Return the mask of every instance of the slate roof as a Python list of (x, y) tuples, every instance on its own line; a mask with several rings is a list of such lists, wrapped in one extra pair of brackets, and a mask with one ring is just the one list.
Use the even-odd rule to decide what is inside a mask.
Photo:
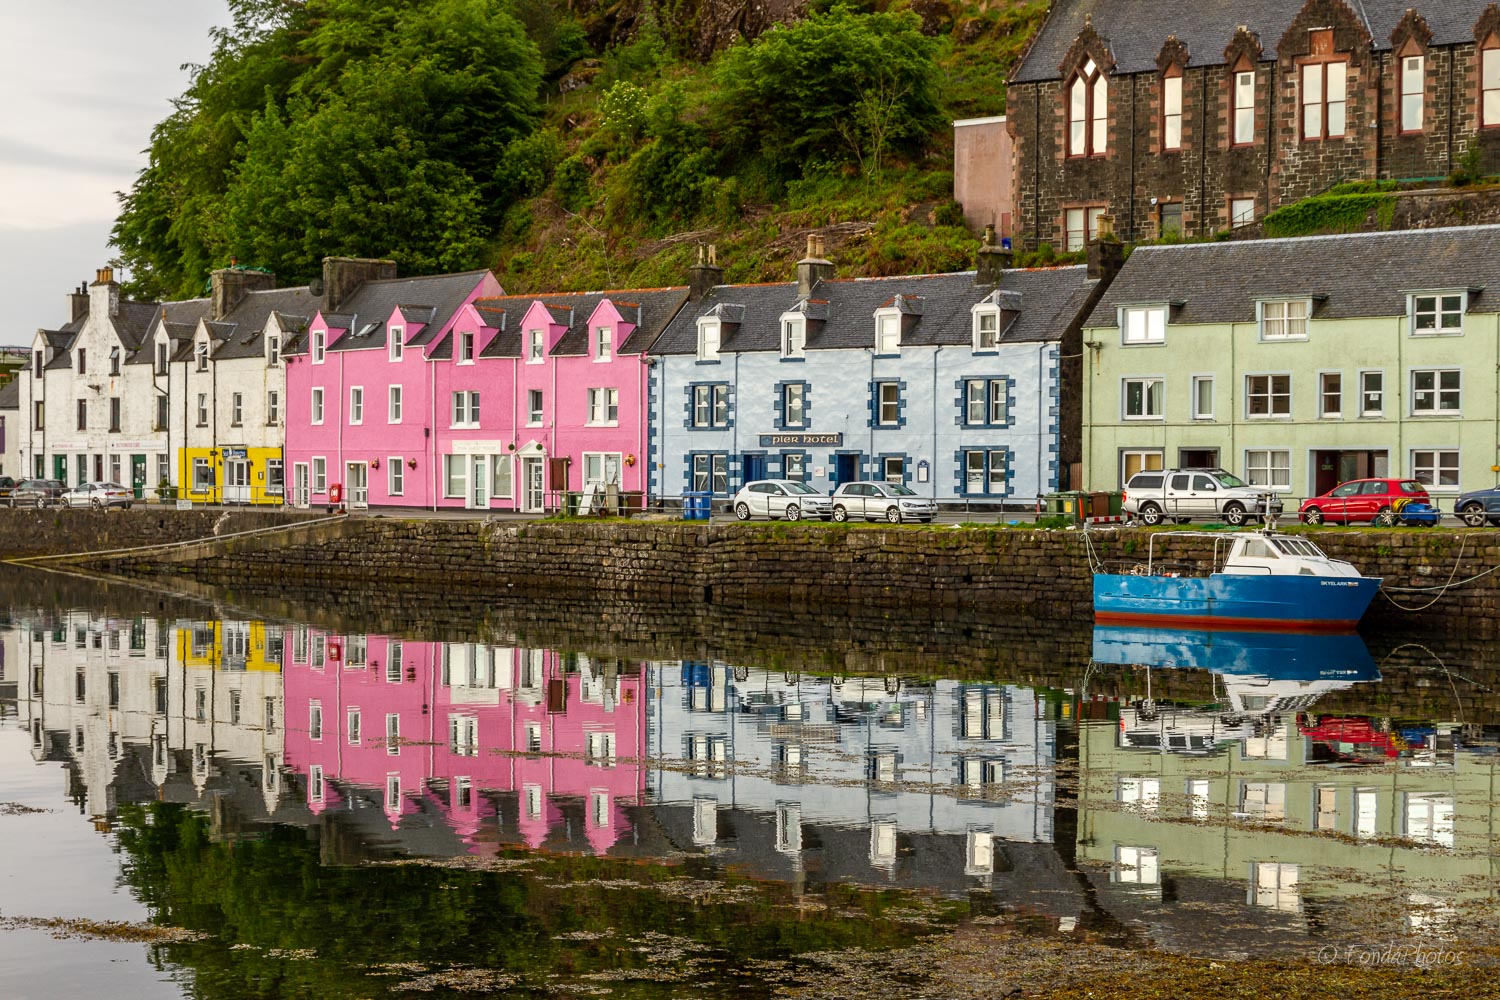
[(491, 325), (499, 327), (503, 323), (505, 332), (481, 352), (482, 357), (519, 357), (521, 348), (521, 322), (533, 303), (540, 300), (558, 324), (568, 324), (568, 329), (552, 348), (551, 356), (585, 356), (589, 350), (588, 321), (601, 302), (608, 298), (624, 319), (636, 327), (625, 340), (614, 345), (616, 355), (629, 356), (643, 354), (687, 301), (689, 291), (685, 286), (646, 290), (634, 289), (571, 293), (517, 295), (486, 298), (475, 301)]
[[(485, 269), (454, 274), (366, 281), (341, 306), (341, 314), (347, 317), (347, 323), (338, 323), (349, 331), (327, 346), (329, 351), (385, 348), (386, 344), (386, 321), (398, 308), (407, 322), (422, 322), (427, 324), (421, 332), (406, 339), (406, 346), (419, 346), (429, 343), (460, 307), (488, 273)], [(325, 317), (333, 325), (333, 317)]]
[[(1058, 79), (1062, 60), (1089, 18), (1116, 61), (1116, 73), (1156, 72), (1155, 59), (1169, 36), (1174, 35), (1189, 49), (1191, 66), (1219, 65), (1238, 25), (1245, 25), (1259, 37), (1264, 59), (1275, 59), (1278, 42), (1305, 4), (1302, 0), (1195, 0), (1191, 3), (1171, 4), (1155, 0), (1055, 0), (1047, 19), (1010, 79), (1013, 84)], [(1487, 4), (1478, 0), (1349, 0), (1349, 7), (1363, 20), (1377, 50), (1390, 49), (1390, 36), (1410, 6), (1415, 8), (1433, 32), (1432, 45), (1445, 45), (1474, 41), (1474, 26)]]
[[(1483, 288), (1500, 274), (1500, 225), (1453, 228), (1136, 248), (1087, 321), (1090, 327), (1116, 327), (1118, 306), (1126, 303), (1176, 302), (1169, 322), (1180, 325), (1256, 321), (1256, 299), (1272, 297), (1314, 297), (1314, 320), (1406, 315), (1406, 292), (1452, 288)], [(1469, 309), (1475, 312), (1500, 312), (1500, 290), (1470, 294)]]
[[(893, 308), (906, 315), (901, 340), (903, 346), (967, 345), (972, 343), (971, 308), (997, 291), (993, 286), (975, 286), (975, 271), (946, 274), (819, 281), (806, 302), (798, 302), (796, 283), (718, 286), (680, 313), (651, 348), (651, 354), (696, 354), (698, 318), (716, 310), (725, 323), (738, 325), (721, 334), (721, 352), (780, 351), (780, 316), (795, 309), (808, 315), (806, 350), (874, 348), (876, 309)], [(1083, 306), (1094, 285), (1083, 265), (1046, 269), (1014, 269), (1003, 272), (1000, 288), (1006, 309), (1015, 303), (1014, 293), (1020, 293), (1021, 309), (1001, 334), (1002, 343), (1056, 341)]]
[(221, 320), (216, 324), (215, 339), (223, 341), (215, 350), (213, 356), (216, 361), (243, 358), (263, 358), (265, 354), (264, 332), (273, 313), (298, 318), (304, 323), (315, 314), (321, 303), (321, 297), (312, 295), (306, 286), (251, 291)]
[(0, 410), (19, 410), (19, 384), (21, 375), (10, 380), (0, 387)]

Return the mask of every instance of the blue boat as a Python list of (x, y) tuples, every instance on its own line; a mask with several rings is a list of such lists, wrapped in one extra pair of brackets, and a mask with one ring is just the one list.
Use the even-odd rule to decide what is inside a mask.
[(1255, 677), (1298, 682), (1335, 682), (1342, 686), (1379, 680), (1380, 674), (1362, 638), (1355, 632), (1316, 634), (1286, 632), (1185, 629), (1096, 625), (1093, 632), (1092, 659), (1098, 663), (1174, 668), (1200, 668), (1225, 677)]
[[(1127, 575), (1097, 572), (1094, 577), (1095, 622), (1102, 623), (1261, 630), (1347, 631), (1354, 628), (1380, 588), (1381, 578), (1364, 576), (1348, 562), (1331, 559), (1308, 539), (1266, 531), (1233, 534), (1176, 532), (1152, 534), (1146, 562)], [(1162, 561), (1156, 552), (1159, 539), (1214, 538), (1213, 570), (1205, 574), (1186, 573)]]

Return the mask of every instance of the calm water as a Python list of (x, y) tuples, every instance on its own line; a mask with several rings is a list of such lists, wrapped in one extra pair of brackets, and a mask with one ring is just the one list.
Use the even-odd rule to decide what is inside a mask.
[(1215, 956), (1323, 954), (1358, 943), (1453, 941), (1492, 926), (1497, 892), (1496, 677), (1483, 645), (1389, 637), (1287, 638), (1120, 629), (993, 634), (934, 623), (932, 647), (907, 653), (852, 634), (818, 643), (816, 620), (768, 627), (759, 651), (725, 625), (702, 625), (693, 640), (645, 615), (584, 608), (533, 618), (375, 595), (329, 607), (215, 594), (192, 597), (33, 576), (0, 577), (0, 996), (154, 997), (495, 995), (694, 996), (796, 989), (821, 954), (883, 950), (981, 923)]

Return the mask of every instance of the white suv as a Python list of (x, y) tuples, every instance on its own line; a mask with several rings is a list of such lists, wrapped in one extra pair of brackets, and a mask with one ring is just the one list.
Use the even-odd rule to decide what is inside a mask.
[(930, 522), (938, 511), (935, 500), (922, 497), (904, 485), (876, 481), (840, 484), (832, 496), (832, 516), (834, 521), (843, 522), (852, 517), (861, 517), (870, 520), (882, 518), (892, 523), (911, 521)]
[[(1126, 484), (1122, 510), (1149, 526), (1158, 525), (1169, 518), (1184, 523), (1194, 518), (1217, 520), (1236, 526), (1265, 517), (1267, 510), (1267, 488), (1252, 486), (1227, 471), (1220, 469), (1174, 469), (1138, 472)], [(1282, 500), (1272, 497), (1269, 503), (1269, 513), (1279, 515), (1282, 510)]]
[(738, 520), (745, 521), (756, 515), (795, 521), (805, 517), (814, 517), (826, 520), (831, 516), (831, 503), (829, 498), (803, 483), (789, 480), (763, 480), (747, 483), (732, 497), (731, 506)]

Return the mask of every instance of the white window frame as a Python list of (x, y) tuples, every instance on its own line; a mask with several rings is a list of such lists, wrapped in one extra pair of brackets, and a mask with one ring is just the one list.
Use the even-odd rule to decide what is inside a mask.
[[(1318, 396), (1317, 405), (1319, 418), (1326, 420), (1338, 420), (1344, 417), (1344, 401), (1347, 396), (1342, 371), (1332, 370), (1325, 370), (1317, 372), (1318, 384)], [(1331, 378), (1335, 378), (1339, 381), (1337, 393), (1338, 405), (1336, 409), (1330, 409), (1328, 403), (1330, 394), (1327, 381)]]
[(1399, 80), (1399, 132), (1409, 134), (1423, 131), (1425, 124), (1425, 56), (1418, 54), (1400, 57)]
[[(1421, 483), (1432, 493), (1456, 493), (1460, 491), (1461, 465), (1461, 451), (1456, 447), (1411, 448), (1408, 455), (1408, 466), (1412, 478)], [(1451, 482), (1440, 482), (1445, 473), (1451, 475)]]
[[(208, 393), (198, 393), (196, 410), (197, 420), (197, 426), (204, 427), (208, 425), (209, 409)], [(80, 421), (80, 429), (82, 429), (82, 421)], [(80, 399), (80, 403), (85, 402)]]
[[(513, 456), (508, 455), (496, 455), (491, 457), (490, 477), (490, 499), (514, 499), (514, 489), (515, 481)], [(503, 482), (504, 486), (499, 485)]]
[(448, 454), (443, 456), (443, 495), (445, 499), (465, 499), (468, 495), (469, 469), (471, 462), (471, 456), (467, 454)]
[[(1160, 421), (1165, 419), (1165, 377), (1159, 375), (1122, 377), (1120, 384), (1120, 409), (1122, 421)], [(1157, 412), (1130, 413), (1130, 388), (1134, 383), (1148, 387), (1142, 390), (1141, 400), (1144, 408), (1149, 411), (1152, 398), (1150, 386), (1155, 385), (1155, 400)]]
[[(1119, 450), (1120, 482), (1123, 484), (1136, 474), (1140, 472), (1161, 471), (1165, 469), (1165, 451), (1161, 448), (1127, 448)], [(1127, 472), (1133, 457), (1140, 460), (1138, 466), (1134, 472)], [(1155, 466), (1151, 466), (1148, 459), (1155, 458)]]
[(1232, 85), (1233, 145), (1251, 145), (1255, 139), (1255, 97), (1256, 73), (1253, 69), (1235, 72)]
[(363, 424), (363, 417), (364, 399), (362, 386), (351, 386), (349, 392), (349, 425), (356, 426)]
[(266, 396), (267, 426), (278, 426), (281, 420), (280, 401), (280, 390), (267, 390)]
[(1069, 207), (1064, 210), (1064, 236), (1066, 252), (1076, 252), (1084, 250), (1087, 244), (1098, 238), (1099, 219), (1106, 211), (1106, 206), (1099, 205)]
[[(209, 345), (206, 343), (199, 343), (195, 345), (195, 370), (200, 373), (208, 371), (209, 353)], [(82, 358), (80, 358), (80, 374), (82, 371)]]
[[(901, 386), (897, 379), (878, 380), (875, 384), (875, 427), (894, 428), (900, 426), (901, 418), (900, 406), (901, 400)], [(894, 394), (889, 401), (885, 398), (888, 388)], [(886, 409), (888, 405), (892, 411), (891, 416), (887, 420)]]
[(266, 339), (267, 355), (267, 367), (278, 367), (280, 358), (280, 338), (276, 335), (268, 335)]
[[(1308, 340), (1308, 326), (1312, 308), (1310, 300), (1299, 298), (1261, 300), (1257, 302), (1257, 317), (1259, 329), (1259, 339), (1264, 342), (1303, 341)], [(1301, 308), (1301, 317), (1292, 315), (1294, 307)]]
[(327, 494), (327, 461), (325, 456), (313, 456), (311, 460), (309, 494)]
[(239, 427), (243, 425), (243, 392), (231, 392), (230, 423), (231, 427)]
[(323, 364), (326, 356), (326, 330), (316, 330), (312, 332), (311, 355), (311, 363), (317, 365)]
[(543, 390), (537, 389), (529, 389), (528, 396), (527, 426), (536, 427), (543, 425), (545, 417), (545, 407)]
[[(1468, 289), (1442, 289), (1411, 293), (1408, 297), (1408, 313), (1409, 335), (1416, 337), (1461, 336), (1464, 332), (1464, 318), (1467, 312)], [(1445, 325), (1444, 319), (1457, 313), (1457, 326)], [(1432, 316), (1433, 326), (1426, 328), (1419, 328), (1425, 316)], [(1456, 310), (1448, 307), (1445, 300), (1454, 298), (1458, 300)], [(1431, 308), (1424, 308), (1424, 300), (1432, 300)]]
[[(1244, 383), (1245, 407), (1245, 419), (1258, 421), (1269, 420), (1291, 420), (1293, 400), (1291, 372), (1259, 372), (1246, 374)], [(1252, 399), (1263, 395), (1267, 403), (1267, 412), (1262, 414), (1252, 413)], [(1254, 393), (1251, 388), (1253, 379), (1266, 379), (1266, 391), (1262, 393)], [(1276, 400), (1284, 396), (1286, 401), (1286, 412), (1276, 412), (1274, 408)], [(1275, 379), (1286, 379), (1286, 392), (1276, 392)]]
[(1253, 223), (1255, 219), (1255, 209), (1256, 201), (1254, 197), (1238, 197), (1230, 199), (1229, 212), (1229, 223), (1231, 228), (1238, 228)]
[(461, 331), (456, 333), (457, 344), (455, 353), (456, 357), (456, 363), (460, 365), (474, 365), (477, 354), (477, 333), (473, 331)]
[(480, 393), (476, 390), (458, 390), (452, 392), (450, 398), (450, 429), (476, 428), (480, 426)]
[(1244, 453), (1244, 465), (1246, 480), (1250, 485), (1263, 487), (1278, 492), (1291, 492), (1291, 448), (1247, 448)]
[(1153, 346), (1165, 343), (1168, 318), (1166, 304), (1141, 304), (1120, 307), (1119, 322), (1122, 346)]
[(393, 362), (399, 362), (403, 360), (405, 343), (404, 334), (404, 327), (396, 326), (388, 328), (388, 361)]
[(805, 359), (805, 349), (806, 331), (805, 318), (799, 314), (784, 314), (781, 319), (781, 357), (785, 359)]
[[(619, 485), (623, 472), (623, 455), (617, 452), (583, 452), (581, 466), (584, 487), (591, 484), (603, 486), (612, 483)], [(615, 479), (608, 478), (612, 467)], [(592, 470), (597, 466), (597, 474)]]
[(608, 326), (600, 326), (595, 328), (592, 340), (594, 362), (609, 362), (613, 356), (613, 328)]
[[(1385, 417), (1385, 408), (1384, 404), (1386, 395), (1383, 369), (1361, 369), (1358, 373), (1358, 416), (1363, 419), (1380, 419)], [(1369, 408), (1367, 404), (1370, 393), (1367, 387), (1367, 376), (1378, 376), (1380, 384), (1378, 393), (1380, 400), (1380, 407), (1373, 409)]]
[[(1432, 416), (1453, 417), (1462, 416), (1462, 369), (1455, 367), (1415, 369), (1410, 370), (1408, 380), (1410, 398), (1409, 415), (1413, 417), (1428, 417)], [(1450, 373), (1458, 377), (1458, 386), (1450, 390), (1442, 388), (1442, 376)], [(1417, 384), (1419, 376), (1433, 375), (1433, 388), (1429, 390), (1419, 390)], [(1423, 391), (1430, 393), (1434, 401), (1434, 406), (1419, 408), (1419, 394)], [(1442, 398), (1445, 393), (1457, 393), (1456, 405), (1449, 407), (1442, 406)]]
[(1500, 48), (1486, 47), (1479, 51), (1479, 109), (1481, 126), (1493, 126), (1500, 125)]
[(402, 458), (398, 456), (386, 458), (387, 476), (387, 495), (392, 497), (404, 496), (404, 477), (405, 471)]
[(1169, 67), (1169, 75), (1162, 77), (1162, 150), (1167, 151), (1174, 151), (1182, 149), (1183, 95), (1183, 74), (1178, 66)]
[(387, 424), (401, 424), (403, 417), (403, 387), (399, 385), (388, 385), (387, 414)]
[[(1211, 374), (1200, 374), (1191, 376), (1190, 389), (1190, 404), (1192, 419), (1203, 421), (1211, 421), (1215, 419), (1216, 396), (1215, 376)], [(1206, 409), (1200, 406), (1201, 387), (1207, 385), (1208, 403)]]
[(542, 364), (545, 360), (545, 331), (541, 329), (528, 329), (527, 334), (527, 352), (526, 363), (531, 364)]
[[(977, 353), (995, 353), (998, 349), (998, 340), (1000, 333), (1000, 309), (993, 305), (977, 305), (971, 309), (972, 321), (973, 351)], [(986, 320), (992, 323), (992, 328), (987, 331), (983, 328)], [(989, 344), (985, 343), (987, 333)]]
[(310, 393), (310, 423), (314, 425), (322, 425), (325, 421), (325, 393), (323, 387), (312, 387)]
[(874, 313), (875, 327), (874, 350), (876, 355), (899, 355), (901, 347), (901, 313), (895, 309), (880, 309)]
[[(789, 382), (782, 385), (780, 398), (777, 402), (780, 409), (783, 429), (790, 430), (804, 429), (807, 425), (807, 401), (809, 385), (804, 382)], [(793, 406), (792, 395), (796, 395), (796, 420), (792, 418)]]
[(587, 407), (588, 417), (586, 426), (618, 427), (619, 389), (612, 387), (600, 387), (587, 389)]
[(697, 360), (703, 362), (716, 362), (720, 360), (721, 335), (722, 331), (720, 321), (714, 317), (703, 317), (697, 321)]

